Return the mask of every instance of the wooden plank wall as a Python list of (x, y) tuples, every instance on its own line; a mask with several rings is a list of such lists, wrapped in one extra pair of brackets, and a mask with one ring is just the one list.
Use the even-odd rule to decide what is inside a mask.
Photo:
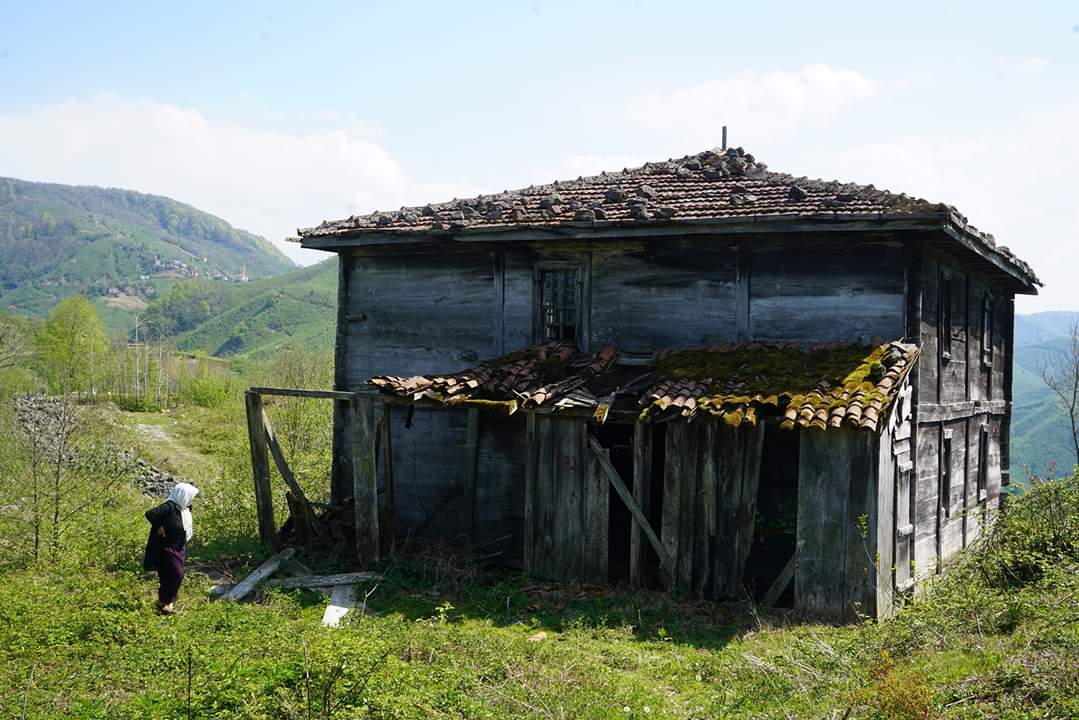
[(753, 537), (764, 425), (756, 427), (743, 426), (736, 430), (719, 421), (701, 421), (692, 424), (672, 423), (667, 427), (660, 540), (675, 563), (675, 588), (698, 597), (719, 599), (737, 596)]
[(532, 479), (530, 525), (524, 532), (524, 537), (532, 539), (533, 546), (523, 554), (529, 561), (525, 568), (531, 575), (552, 580), (606, 582), (608, 572), (608, 534), (609, 484), (588, 446), (588, 422), (577, 419), (536, 416), (532, 454), (529, 461), (535, 464), (529, 475)]
[[(802, 241), (794, 240), (784, 249), (772, 239), (743, 243), (741, 250), (729, 241), (716, 239), (704, 245), (674, 237), (654, 240), (597, 244), (540, 242), (514, 246), (493, 244), (475, 252), (452, 247), (436, 254), (367, 249), (342, 253), (335, 381), (337, 390), (362, 390), (370, 376), (453, 371), (533, 342), (533, 272), (537, 260), (578, 260), (591, 274), (583, 307), (592, 309), (582, 325), (590, 328), (590, 345), (615, 344), (630, 351), (752, 338), (753, 330), (762, 338), (833, 340), (861, 336), (902, 336), (902, 268), (886, 261), (897, 252), (895, 242), (850, 249), (849, 241), (812, 239), (813, 250), (791, 251)], [(422, 529), (426, 537), (459, 538), (468, 514), (461, 499), (466, 464), (458, 451), (467, 433), (462, 416), (420, 410), (412, 414), (396, 413), (391, 424), (392, 461), (399, 488), (396, 506), (399, 536)], [(512, 442), (513, 431), (494, 430), (495, 420), (482, 422), (476, 494), (492, 498), (492, 516), (474, 526), (496, 534), (508, 529), (514, 535), (506, 557), (518, 557), (523, 538), (514, 502), (523, 492), (520, 470), (524, 463), (523, 441)], [(333, 487), (338, 500), (351, 494), (351, 469), (348, 464), (351, 435), (347, 409), (339, 402), (335, 416)]]
[(848, 340), (864, 337), (901, 338), (904, 334), (905, 287), (903, 269), (906, 261), (905, 250), (899, 242), (853, 248), (847, 244), (818, 242), (808, 246), (785, 246), (753, 251), (749, 317), (752, 338), (759, 340)]
[[(1007, 368), (1011, 361), (1007, 339), (1012, 323), (1010, 294), (982, 278), (966, 271), (951, 258), (929, 253), (921, 259), (921, 299), (920, 338), (922, 353), (918, 363), (918, 407), (914, 563), (917, 577), (922, 578), (940, 570), (950, 557), (976, 540), (998, 505), (1002, 474), (1002, 449), (1007, 443)], [(942, 278), (950, 278), (951, 357), (942, 357)], [(983, 300), (988, 290), (992, 298), (992, 357), (990, 366), (982, 362)], [(982, 425), (989, 429), (986, 498), (978, 498), (978, 479), (981, 468), (979, 438)], [(946, 436), (951, 438), (951, 496), (940, 496), (942, 443)]]
[(879, 436), (868, 432), (842, 428), (823, 431), (805, 431), (801, 434), (796, 548), (795, 606), (801, 609), (831, 612), (849, 615), (856, 611), (871, 615), (876, 615), (876, 572), (874, 567), (877, 538), (872, 529), (877, 527), (877, 485)]
[(735, 249), (723, 243), (716, 247), (690, 249), (676, 241), (637, 252), (614, 255), (597, 253), (593, 261), (591, 343), (594, 348), (613, 342), (623, 349), (637, 351), (736, 340), (735, 280), (737, 257)]

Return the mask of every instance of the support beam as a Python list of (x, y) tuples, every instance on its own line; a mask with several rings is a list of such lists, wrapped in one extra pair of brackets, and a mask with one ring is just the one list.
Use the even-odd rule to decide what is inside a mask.
[(396, 538), (396, 523), (395, 490), (393, 470), (392, 433), (392, 404), (382, 403), (381, 425), (382, 433), (382, 445), (383, 471), (386, 499), (387, 541), (387, 550), (392, 554), (394, 550)]
[(651, 544), (659, 557), (664, 584), (669, 588), (673, 581), (673, 562), (653, 530), (641, 509), (611, 463), (607, 454), (594, 435), (590, 434), (588, 442), (592, 451), (599, 461), (600, 467), (606, 475), (609, 482), (626, 506), (634, 520)]
[(376, 441), (374, 422), (373, 401), (371, 397), (355, 396), (351, 401), (353, 491), (355, 520), (356, 556), (362, 565), (371, 565), (380, 559), (380, 547), (375, 447)]
[[(650, 503), (653, 450), (652, 443), (653, 427), (637, 421), (634, 427), (633, 452), (633, 495), (644, 516), (647, 517), (650, 510)], [(646, 547), (642, 542), (642, 530), (638, 523), (632, 523), (630, 531), (630, 565), (629, 576), (631, 585), (643, 587), (647, 584), (646, 569)]]
[(256, 392), (249, 391), (244, 394), (246, 408), (255, 497), (260, 539), (264, 546), (273, 548), (276, 544), (276, 527), (274, 521), (266, 438), (263, 428), (263, 411), (261, 398)]
[(464, 483), (462, 503), (463, 511), (463, 526), (467, 531), (470, 543), (474, 542), (475, 532), (475, 519), (476, 489), (478, 470), (478, 454), (480, 411), (474, 407), (467, 410), (467, 422), (466, 437), (463, 449), (465, 465)]
[(262, 395), (284, 396), (289, 397), (330, 399), (343, 400), (351, 400), (355, 393), (342, 391), (337, 391), (283, 388), (267, 387), (252, 387), (249, 391)]
[(534, 561), (535, 530), (534, 525), (534, 502), (536, 479), (537, 456), (536, 441), (536, 414), (529, 411), (526, 415), (526, 465), (524, 495), (524, 524), (523, 543), (524, 569), (528, 572), (533, 571)]
[(298, 524), (302, 542), (306, 547), (313, 538), (310, 534), (319, 535), (319, 523), (308, 499), (292, 473), (264, 408), (261, 412), (263, 429), (269, 449), (279, 473), (291, 492), (294, 501), (290, 505), (290, 513), (293, 504), (297, 506), (297, 512), (291, 513)]

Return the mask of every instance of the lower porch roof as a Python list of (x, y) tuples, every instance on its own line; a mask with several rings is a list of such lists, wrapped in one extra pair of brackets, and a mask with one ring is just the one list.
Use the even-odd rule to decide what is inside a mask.
[(783, 429), (853, 427), (875, 431), (918, 357), (919, 347), (900, 341), (861, 343), (775, 343), (743, 342), (660, 350), (643, 359), (623, 357), (617, 348), (607, 346), (596, 352), (581, 352), (571, 341), (558, 340), (541, 343), (452, 373), (404, 377), (385, 375), (368, 380), (383, 393), (406, 401), (497, 409), (511, 415), (519, 410), (548, 410), (552, 412), (591, 413), (597, 423), (605, 422), (611, 411), (632, 411), (641, 422), (717, 416), (734, 427), (773, 416)]

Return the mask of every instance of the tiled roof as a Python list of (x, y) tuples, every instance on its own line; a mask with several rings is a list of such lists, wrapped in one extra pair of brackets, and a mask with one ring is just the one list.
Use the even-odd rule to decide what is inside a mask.
[(369, 383), (388, 393), (414, 400), (429, 400), (448, 405), (474, 405), (481, 406), (502, 405), (511, 415), (519, 407), (533, 407), (549, 403), (557, 408), (578, 407), (595, 408), (598, 399), (587, 388), (589, 382), (609, 369), (618, 351), (608, 346), (595, 354), (581, 353), (572, 342), (553, 341), (534, 346), (456, 373), (441, 375), (405, 377), (383, 376), (372, 378)]
[(890, 342), (871, 348), (849, 344), (778, 344), (734, 343), (701, 348), (666, 351), (656, 358), (657, 379), (642, 401), (646, 406), (642, 416), (674, 412), (687, 417), (703, 413), (721, 417), (730, 424), (755, 423), (762, 410), (782, 413), (781, 428), (792, 429), (795, 425), (821, 429), (845, 425), (873, 430), (918, 356), (918, 347), (912, 344)]
[(620, 367), (615, 362), (619, 351), (609, 346), (595, 353), (580, 353), (571, 343), (558, 341), (538, 345), (460, 372), (443, 375), (406, 377), (380, 376), (368, 381), (383, 392), (414, 401), (430, 401), (452, 406), (499, 407), (511, 414), (520, 408), (551, 407), (556, 411), (570, 409), (587, 410), (603, 423), (612, 405), (622, 399), (641, 409), (641, 419), (656, 419), (674, 414), (688, 419), (703, 414), (722, 417), (728, 424), (756, 423), (763, 414), (779, 415), (781, 427), (791, 429), (796, 426), (822, 428), (845, 426), (874, 429), (918, 355), (917, 346), (896, 342), (870, 347), (848, 344), (791, 344), (733, 343), (658, 352), (650, 367)]
[(304, 243), (349, 236), (406, 233), (457, 233), (462, 231), (568, 227), (623, 227), (639, 225), (766, 217), (819, 218), (915, 216), (938, 216), (963, 228), (986, 254), (998, 256), (1030, 283), (1038, 282), (1031, 269), (1003, 246), (997, 246), (992, 236), (978, 231), (951, 206), (861, 185), (815, 180), (772, 171), (740, 148), (724, 150), (715, 149), (677, 159), (646, 164), (642, 167), (478, 197), (354, 216), (298, 231)]

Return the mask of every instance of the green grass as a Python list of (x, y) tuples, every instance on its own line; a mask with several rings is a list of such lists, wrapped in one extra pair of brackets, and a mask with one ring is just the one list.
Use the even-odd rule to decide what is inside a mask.
[[(0, 579), (0, 716), (35, 718), (426, 718), (430, 717), (631, 718), (889, 718), (1074, 717), (1079, 711), (1079, 488), (1038, 492), (1012, 506), (991, 550), (959, 559), (952, 571), (923, 589), (920, 600), (891, 621), (837, 626), (781, 612), (762, 613), (749, 604), (718, 604), (629, 589), (542, 583), (515, 572), (483, 569), (441, 547), (414, 541), (382, 564), (383, 581), (359, 586), (378, 617), (355, 614), (338, 630), (320, 626), (326, 599), (310, 591), (262, 592), (250, 603), (210, 602), (206, 593), (217, 577), (243, 577), (266, 553), (256, 545), (241, 409), (232, 401), (217, 408), (185, 408), (170, 414), (119, 413), (103, 408), (149, 458), (197, 477), (204, 492), (195, 509), (196, 530), (178, 616), (164, 619), (152, 613), (156, 580), (140, 572), (145, 526), (141, 513), (153, 500), (127, 492), (89, 516), (85, 535), (59, 566), (13, 570)], [(304, 558), (317, 572), (337, 569), (325, 558)], [(1046, 512), (1064, 520), (1045, 523)]]

